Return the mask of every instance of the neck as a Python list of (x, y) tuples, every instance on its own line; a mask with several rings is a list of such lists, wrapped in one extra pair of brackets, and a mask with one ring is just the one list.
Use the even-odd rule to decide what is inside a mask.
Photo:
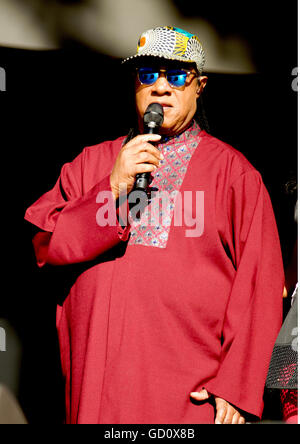
[(163, 138), (168, 139), (179, 136), (182, 134), (192, 126), (194, 122), (193, 118), (192, 120), (182, 128), (176, 131), (167, 131), (169, 130), (163, 131), (163, 130), (159, 133), (161, 134)]

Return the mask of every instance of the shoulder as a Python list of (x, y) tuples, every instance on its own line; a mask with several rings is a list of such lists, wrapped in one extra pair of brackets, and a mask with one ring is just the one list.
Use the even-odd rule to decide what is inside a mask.
[(231, 178), (231, 182), (233, 182), (246, 173), (253, 173), (253, 175), (260, 175), (256, 169), (241, 152), (227, 143), (203, 131), (202, 132), (201, 148), (205, 153), (206, 157), (210, 158), (213, 163), (215, 168), (221, 172), (223, 172)]
[(95, 145), (85, 147), (81, 155), (84, 157), (85, 162), (90, 162), (90, 161), (94, 162), (96, 160), (101, 158), (102, 163), (104, 160), (110, 161), (116, 157), (121, 148), (126, 136), (122, 136), (114, 140), (105, 141)]
[(114, 163), (118, 153), (120, 150), (125, 139), (125, 137), (123, 136), (114, 140), (106, 141), (100, 143), (95, 145), (90, 146), (86, 146), (78, 156), (73, 160), (72, 164), (72, 168), (78, 165), (82, 175), (91, 174), (95, 170), (104, 172), (108, 173)]
[(101, 164), (105, 163), (106, 160), (108, 163), (114, 158), (115, 158), (121, 148), (126, 136), (122, 136), (114, 140), (108, 141), (104, 141), (98, 144), (90, 146), (86, 146), (74, 159), (68, 162), (63, 165), (63, 169), (68, 169), (68, 168), (81, 170), (91, 165), (95, 165), (95, 163), (101, 161)]
[(76, 157), (74, 160), (63, 165), (60, 177), (64, 184), (65, 184), (71, 181), (78, 184), (78, 188), (83, 195), (84, 193), (95, 185), (101, 180), (111, 173), (111, 171), (118, 153), (122, 146), (125, 137), (120, 137), (111, 141), (107, 141), (94, 145), (85, 147)]

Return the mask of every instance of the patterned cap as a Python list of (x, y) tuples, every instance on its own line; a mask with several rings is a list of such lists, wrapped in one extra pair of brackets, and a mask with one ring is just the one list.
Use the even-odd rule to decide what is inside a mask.
[(159, 57), (170, 60), (176, 60), (189, 63), (195, 63), (200, 75), (203, 70), (205, 62), (205, 54), (201, 43), (197, 36), (176, 27), (163, 26), (148, 30), (142, 34), (138, 42), (137, 50), (137, 54), (134, 55), (125, 59), (122, 63), (125, 63), (134, 60), (138, 57), (145, 56)]

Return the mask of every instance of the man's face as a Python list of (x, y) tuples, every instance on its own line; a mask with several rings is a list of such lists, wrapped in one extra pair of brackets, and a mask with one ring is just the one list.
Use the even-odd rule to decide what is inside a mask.
[(199, 77), (193, 65), (188, 66), (180, 63), (166, 63), (159, 65), (155, 65), (145, 62), (144, 66), (158, 68), (162, 70), (173, 69), (185, 69), (191, 72), (187, 77), (185, 85), (181, 87), (172, 87), (167, 80), (165, 72), (161, 72), (156, 82), (151, 85), (141, 84), (137, 75), (135, 81), (135, 88), (136, 106), (138, 117), (140, 131), (143, 132), (143, 117), (148, 105), (155, 102), (159, 103), (163, 106), (164, 114), (164, 122), (160, 131), (161, 134), (174, 135), (183, 131), (190, 123), (196, 111), (197, 106), (196, 102), (202, 92), (208, 77)]

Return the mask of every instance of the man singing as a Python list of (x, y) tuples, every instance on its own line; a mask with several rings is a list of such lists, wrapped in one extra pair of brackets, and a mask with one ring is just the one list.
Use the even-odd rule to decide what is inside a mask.
[[(139, 40), (137, 53), (122, 63), (132, 72), (135, 88), (136, 120), (128, 136), (87, 148), (70, 163), (64, 165), (56, 185), (27, 210), (25, 218), (40, 229), (33, 240), (38, 266), (81, 264), (76, 279), (62, 306), (57, 308), (57, 325), (66, 391), (66, 423), (155, 423), (159, 424), (184, 423), (244, 423), (248, 416), (258, 418), (262, 415), (264, 385), (273, 348), (281, 323), (281, 309), (284, 280), (279, 239), (270, 199), (259, 173), (238, 151), (208, 134), (198, 117), (197, 105), (208, 79), (203, 75), (204, 52), (198, 37), (178, 28), (159, 27), (145, 32)], [(149, 172), (148, 191), (152, 195), (138, 217), (120, 217), (129, 206), (126, 200), (135, 192), (137, 174)], [(144, 134), (144, 113), (153, 102), (162, 106), (163, 122), (159, 134)], [(114, 214), (103, 224), (109, 203), (113, 203)], [(166, 205), (162, 206), (161, 193), (170, 197)], [(192, 231), (191, 220), (200, 225)]]

